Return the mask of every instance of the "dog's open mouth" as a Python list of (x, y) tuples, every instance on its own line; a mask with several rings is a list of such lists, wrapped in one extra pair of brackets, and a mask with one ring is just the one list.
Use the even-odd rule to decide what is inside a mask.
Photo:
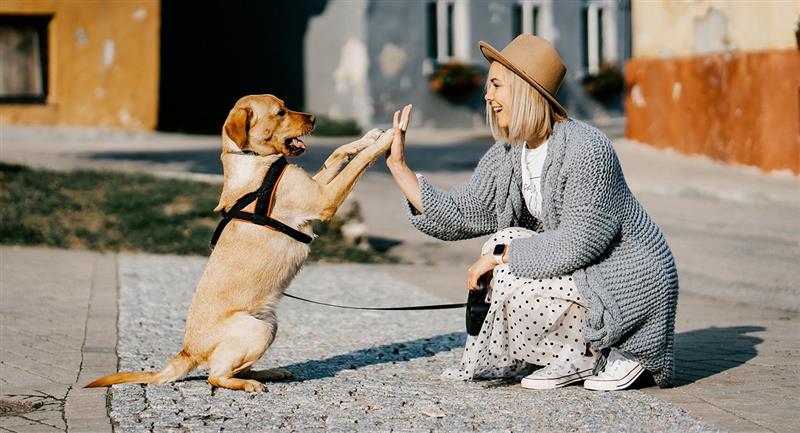
[(291, 154), (296, 156), (304, 153), (307, 149), (305, 143), (297, 137), (292, 138), (288, 138), (284, 140), (285, 145)]

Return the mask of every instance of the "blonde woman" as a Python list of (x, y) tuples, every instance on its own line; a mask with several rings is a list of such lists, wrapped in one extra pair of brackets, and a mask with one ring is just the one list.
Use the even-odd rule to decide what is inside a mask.
[[(444, 378), (471, 379), (513, 376), (530, 371), (529, 366), (541, 366), (521, 380), (523, 388), (550, 389), (580, 382), (591, 390), (617, 390), (627, 388), (645, 371), (649, 371), (659, 386), (669, 386), (673, 376), (673, 339), (678, 280), (672, 254), (660, 230), (629, 190), (611, 142), (600, 130), (570, 118), (555, 98), (566, 71), (560, 57), (549, 41), (522, 34), (500, 52), (481, 40), (480, 49), (490, 63), (485, 96), (488, 122), (496, 143), (488, 149), (467, 182), (448, 191), (440, 190), (409, 168), (404, 159), (404, 134), (397, 134), (385, 162), (405, 197), (403, 201), (409, 221), (422, 232), (442, 240), (456, 240), (491, 234), (477, 259), (466, 272), (466, 287), (476, 291), (479, 277), (490, 273), (489, 312), (478, 335), (468, 337), (460, 367), (443, 373)], [(394, 126), (407, 130), (411, 106), (395, 114)]]

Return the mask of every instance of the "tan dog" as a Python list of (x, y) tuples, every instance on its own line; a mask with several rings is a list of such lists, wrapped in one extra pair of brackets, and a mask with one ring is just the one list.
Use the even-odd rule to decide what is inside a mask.
[[(291, 373), (282, 368), (259, 373), (250, 371), (250, 367), (259, 360), (275, 338), (277, 327), (274, 306), (307, 258), (310, 246), (273, 229), (234, 219), (222, 233), (209, 259), (188, 311), (183, 348), (161, 372), (121, 372), (97, 379), (85, 387), (99, 387), (122, 383), (164, 383), (180, 379), (197, 367), (209, 370), (208, 382), (213, 386), (248, 391), (261, 391), (264, 385), (254, 378), (269, 380), (290, 377)], [(281, 100), (271, 95), (255, 95), (241, 98), (231, 111), (223, 127), (222, 161), (224, 172), (223, 190), (216, 210), (229, 209), (243, 195), (258, 189), (271, 163), (282, 155), (295, 156), (305, 152), (305, 144), (297, 138), (313, 130), (314, 116), (288, 110)], [(368, 166), (389, 149), (395, 129), (383, 133), (376, 128), (359, 140), (342, 146), (334, 151), (317, 174), (311, 177), (297, 165), (289, 164), (275, 190), (274, 206), (270, 217), (312, 236), (311, 220), (330, 220)], [(254, 212), (252, 203), (245, 211)]]

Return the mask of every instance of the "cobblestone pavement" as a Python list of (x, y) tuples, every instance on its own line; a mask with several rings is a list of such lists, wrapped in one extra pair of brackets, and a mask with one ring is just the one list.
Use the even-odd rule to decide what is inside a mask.
[[(577, 386), (546, 392), (532, 392), (521, 388), (516, 381), (450, 382), (438, 379), (441, 369), (458, 363), (464, 340), (463, 310), (391, 313), (349, 311), (316, 306), (285, 298), (278, 309), (279, 325), (278, 338), (256, 368), (286, 367), (294, 373), (292, 381), (267, 384), (267, 392), (256, 394), (210, 388), (202, 373), (193, 373), (186, 380), (168, 385), (118, 385), (112, 389), (111, 416), (118, 432), (171, 431), (409, 431), (631, 431), (697, 432), (713, 431), (675, 407), (639, 391), (594, 393)], [(118, 350), (121, 370), (159, 369), (180, 347), (186, 308), (204, 266), (204, 259), (139, 255), (120, 256), (120, 306)], [(315, 264), (304, 267), (289, 289), (292, 294), (311, 296), (323, 301), (368, 305), (415, 304), (442, 300), (385, 273), (361, 266)]]

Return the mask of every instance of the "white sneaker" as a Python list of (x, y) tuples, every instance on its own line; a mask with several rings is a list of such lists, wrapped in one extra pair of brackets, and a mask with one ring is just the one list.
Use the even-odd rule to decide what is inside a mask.
[(645, 370), (634, 356), (625, 352), (612, 348), (608, 357), (606, 365), (604, 369), (596, 375), (587, 378), (584, 383), (584, 388), (592, 390), (600, 390), (604, 391), (621, 390), (630, 386)]
[(542, 368), (523, 378), (521, 382), (521, 387), (529, 389), (553, 389), (562, 387), (577, 382), (582, 381), (586, 378), (591, 376), (592, 372), (592, 368), (581, 369), (573, 364), (566, 365), (562, 364), (552, 364)]

